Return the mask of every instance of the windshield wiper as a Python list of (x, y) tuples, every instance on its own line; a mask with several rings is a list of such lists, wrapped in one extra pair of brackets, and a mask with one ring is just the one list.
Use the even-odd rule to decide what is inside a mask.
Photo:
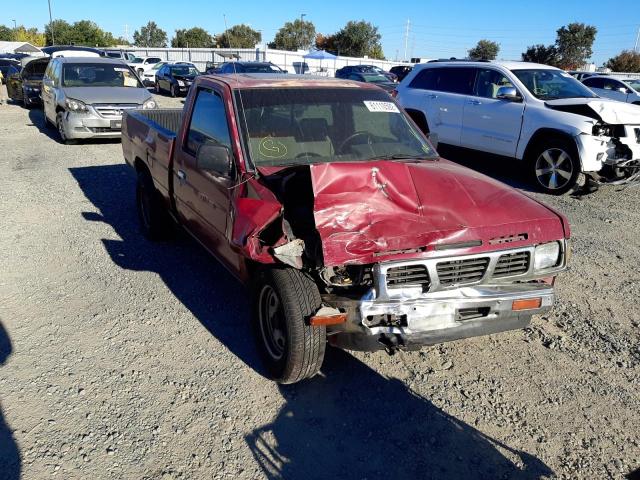
[(399, 154), (383, 154), (385, 155), (380, 155), (372, 157), (366, 159), (366, 161), (383, 160), (414, 160), (418, 161), (425, 160), (433, 160), (438, 157), (432, 156), (421, 155)]

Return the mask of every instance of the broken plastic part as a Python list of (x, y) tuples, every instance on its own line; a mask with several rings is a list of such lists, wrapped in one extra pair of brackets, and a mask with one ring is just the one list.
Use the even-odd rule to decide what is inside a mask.
[(311, 319), (310, 317), (309, 324), (313, 326), (334, 325), (344, 323), (347, 321), (347, 314), (342, 312), (335, 308), (327, 306), (322, 306), (316, 313)]
[(303, 265), (302, 256), (305, 247), (303, 239), (296, 239), (295, 240), (277, 247), (273, 249), (274, 257), (286, 264), (298, 269), (301, 269)]

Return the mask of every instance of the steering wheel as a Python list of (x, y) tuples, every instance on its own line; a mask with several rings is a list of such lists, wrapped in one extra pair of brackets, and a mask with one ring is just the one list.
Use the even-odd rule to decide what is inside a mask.
[(344, 153), (345, 147), (351, 147), (355, 140), (361, 137), (365, 137), (367, 146), (372, 144), (372, 137), (370, 133), (365, 131), (357, 131), (351, 135), (346, 138), (340, 145), (337, 150), (340, 153)]

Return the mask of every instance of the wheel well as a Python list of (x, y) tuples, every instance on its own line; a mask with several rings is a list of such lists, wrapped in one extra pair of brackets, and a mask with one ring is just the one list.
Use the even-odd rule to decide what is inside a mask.
[(405, 109), (406, 112), (410, 117), (413, 120), (423, 133), (428, 134), (429, 130), (428, 123), (426, 117), (422, 111), (414, 109)]
[(134, 163), (134, 167), (137, 173), (140, 174), (144, 172), (150, 174), (149, 168), (148, 167), (144, 161), (138, 157), (136, 157)]
[(532, 150), (541, 143), (551, 138), (562, 139), (570, 142), (575, 148), (575, 152), (579, 160), (579, 154), (576, 142), (573, 136), (565, 132), (559, 130), (547, 128), (543, 128), (536, 131), (529, 141), (525, 150), (523, 157), (525, 160), (529, 159)]
[(632, 102), (633, 105), (637, 105), (640, 106), (640, 101), (636, 101)]
[(58, 105), (57, 107), (56, 105), (56, 114), (60, 112), (64, 112), (65, 110), (64, 108)]

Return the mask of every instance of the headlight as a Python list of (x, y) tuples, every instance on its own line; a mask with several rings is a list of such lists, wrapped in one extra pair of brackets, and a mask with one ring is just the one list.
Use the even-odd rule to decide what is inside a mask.
[(155, 109), (157, 106), (156, 102), (152, 99), (149, 99), (143, 103), (143, 109)]
[(534, 254), (534, 270), (537, 271), (554, 267), (558, 265), (560, 258), (560, 246), (559, 242), (552, 242), (536, 246)]
[(185, 86), (185, 82), (181, 80), (178, 80), (177, 82), (179, 86)]
[(87, 111), (87, 107), (85, 103), (81, 101), (69, 98), (68, 97), (65, 101), (65, 102), (67, 109), (73, 112), (85, 112)]

